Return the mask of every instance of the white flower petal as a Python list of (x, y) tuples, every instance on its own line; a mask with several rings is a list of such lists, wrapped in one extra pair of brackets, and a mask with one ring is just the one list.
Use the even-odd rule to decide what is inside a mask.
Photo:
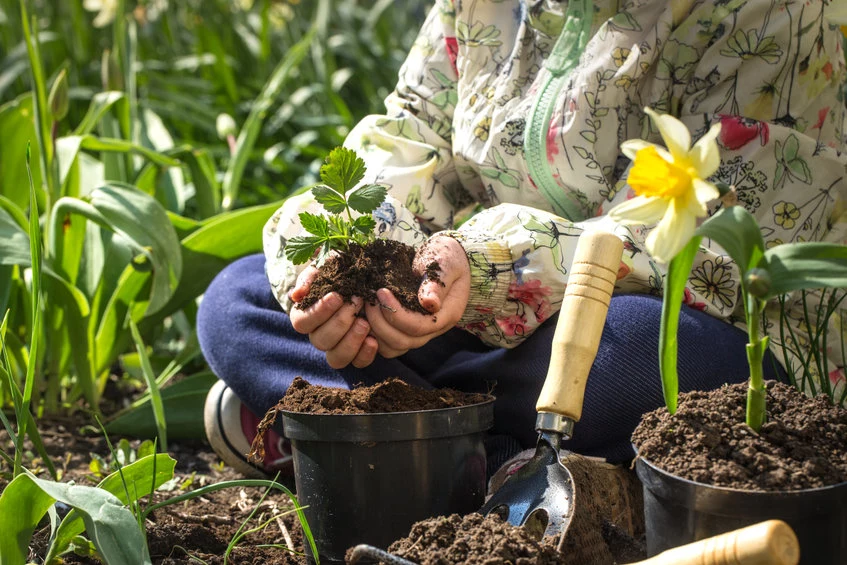
[(707, 181), (700, 179), (692, 179), (693, 186), (697, 201), (702, 204), (706, 204), (720, 197), (720, 193), (715, 185)]
[(675, 160), (686, 160), (691, 146), (691, 137), (688, 128), (680, 121), (672, 116), (665, 114), (660, 115), (648, 107), (644, 110), (651, 118), (658, 128), (665, 145), (673, 156)]
[(708, 178), (718, 169), (720, 162), (720, 157), (718, 145), (716, 139), (720, 132), (721, 127), (719, 123), (712, 126), (708, 132), (700, 139), (696, 143), (690, 153), (690, 159), (698, 174), (702, 178)]
[(668, 207), (668, 201), (662, 198), (641, 196), (637, 196), (618, 205), (609, 211), (609, 217), (623, 224), (652, 224), (658, 222), (665, 214)]
[(690, 240), (696, 228), (696, 217), (685, 208), (679, 209), (684, 203), (674, 199), (671, 203), (662, 219), (650, 233), (645, 242), (645, 247), (654, 259), (663, 263), (669, 263)]
[(620, 146), (622, 153), (630, 159), (634, 161), (636, 153), (642, 149), (653, 146), (659, 148), (655, 144), (641, 139), (632, 139), (623, 142)]

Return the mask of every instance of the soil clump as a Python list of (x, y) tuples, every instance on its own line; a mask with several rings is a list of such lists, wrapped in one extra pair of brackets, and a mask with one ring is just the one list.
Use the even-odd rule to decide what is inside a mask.
[(331, 255), (319, 269), (319, 273), (311, 285), (309, 294), (296, 306), (301, 309), (306, 309), (330, 292), (334, 291), (339, 293), (345, 301), (350, 302), (353, 296), (358, 296), (371, 305), (379, 303), (376, 293), (380, 288), (388, 288), (403, 306), (409, 310), (425, 314), (430, 314), (418, 301), (418, 290), (423, 277), (439, 281), (439, 267), (436, 261), (427, 266), (424, 275), (415, 271), (413, 265), (416, 253), (415, 248), (401, 242), (379, 238), (363, 246), (352, 243), (347, 251)]
[(493, 399), (491, 395), (476, 393), (467, 393), (452, 389), (424, 389), (413, 386), (397, 378), (389, 378), (371, 386), (358, 386), (350, 390), (314, 385), (297, 376), (276, 408), (280, 410), (295, 412), (321, 414), (359, 414), (414, 411), (466, 406), (481, 403)]
[(665, 471), (686, 479), (716, 486), (759, 491), (786, 491), (815, 488), (837, 484), (847, 480), (847, 409), (834, 405), (824, 394), (811, 399), (790, 385), (769, 381), (767, 385), (767, 418), (758, 435), (745, 424), (747, 383), (728, 385), (710, 392), (692, 392), (680, 394), (677, 413), (672, 416), (664, 407), (646, 414), (633, 434), (633, 440), (639, 455)]

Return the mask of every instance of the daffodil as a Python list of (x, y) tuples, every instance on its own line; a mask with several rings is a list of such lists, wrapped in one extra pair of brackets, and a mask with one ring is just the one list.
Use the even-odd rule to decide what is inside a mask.
[(609, 213), (613, 220), (626, 224), (656, 224), (645, 241), (645, 247), (652, 257), (661, 262), (669, 262), (691, 239), (697, 227), (697, 219), (707, 216), (707, 203), (720, 196), (717, 187), (706, 180), (717, 170), (720, 160), (716, 138), (720, 130), (720, 124), (715, 124), (692, 148), (690, 132), (683, 123), (669, 115), (660, 115), (647, 107), (645, 111), (658, 128), (666, 148), (643, 140), (628, 140), (621, 145), (622, 152), (635, 162), (626, 180), (637, 196), (614, 207)]
[(98, 28), (104, 27), (113, 22), (117, 14), (118, 4), (118, 0), (84, 0), (83, 7), (88, 11), (99, 12), (93, 21), (93, 25)]

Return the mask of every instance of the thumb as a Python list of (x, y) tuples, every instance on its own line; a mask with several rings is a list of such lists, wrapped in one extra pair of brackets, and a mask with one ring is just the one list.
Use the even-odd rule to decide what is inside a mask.
[(426, 277), (420, 286), (418, 292), (418, 299), (421, 305), (424, 309), (433, 314), (437, 313), (441, 308), (448, 289), (446, 283), (442, 281), (440, 277), (427, 273)]
[(318, 272), (318, 269), (310, 265), (303, 270), (298, 277), (295, 285), (289, 292), (289, 297), (293, 302), (297, 303), (303, 300), (308, 295), (312, 283), (317, 276)]

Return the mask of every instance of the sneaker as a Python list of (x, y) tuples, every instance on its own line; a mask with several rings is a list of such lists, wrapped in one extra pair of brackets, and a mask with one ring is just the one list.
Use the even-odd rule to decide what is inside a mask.
[(206, 398), (204, 410), (204, 420), (206, 433), (209, 443), (218, 456), (228, 465), (245, 476), (257, 478), (273, 478), (278, 472), (280, 480), (293, 477), (293, 461), (290, 442), (271, 428), (264, 435), (265, 458), (262, 465), (255, 465), (247, 460), (247, 455), (251, 449), (251, 445), (257, 434), (257, 429), (260, 419), (248, 409), (223, 381), (218, 381), (210, 390)]

